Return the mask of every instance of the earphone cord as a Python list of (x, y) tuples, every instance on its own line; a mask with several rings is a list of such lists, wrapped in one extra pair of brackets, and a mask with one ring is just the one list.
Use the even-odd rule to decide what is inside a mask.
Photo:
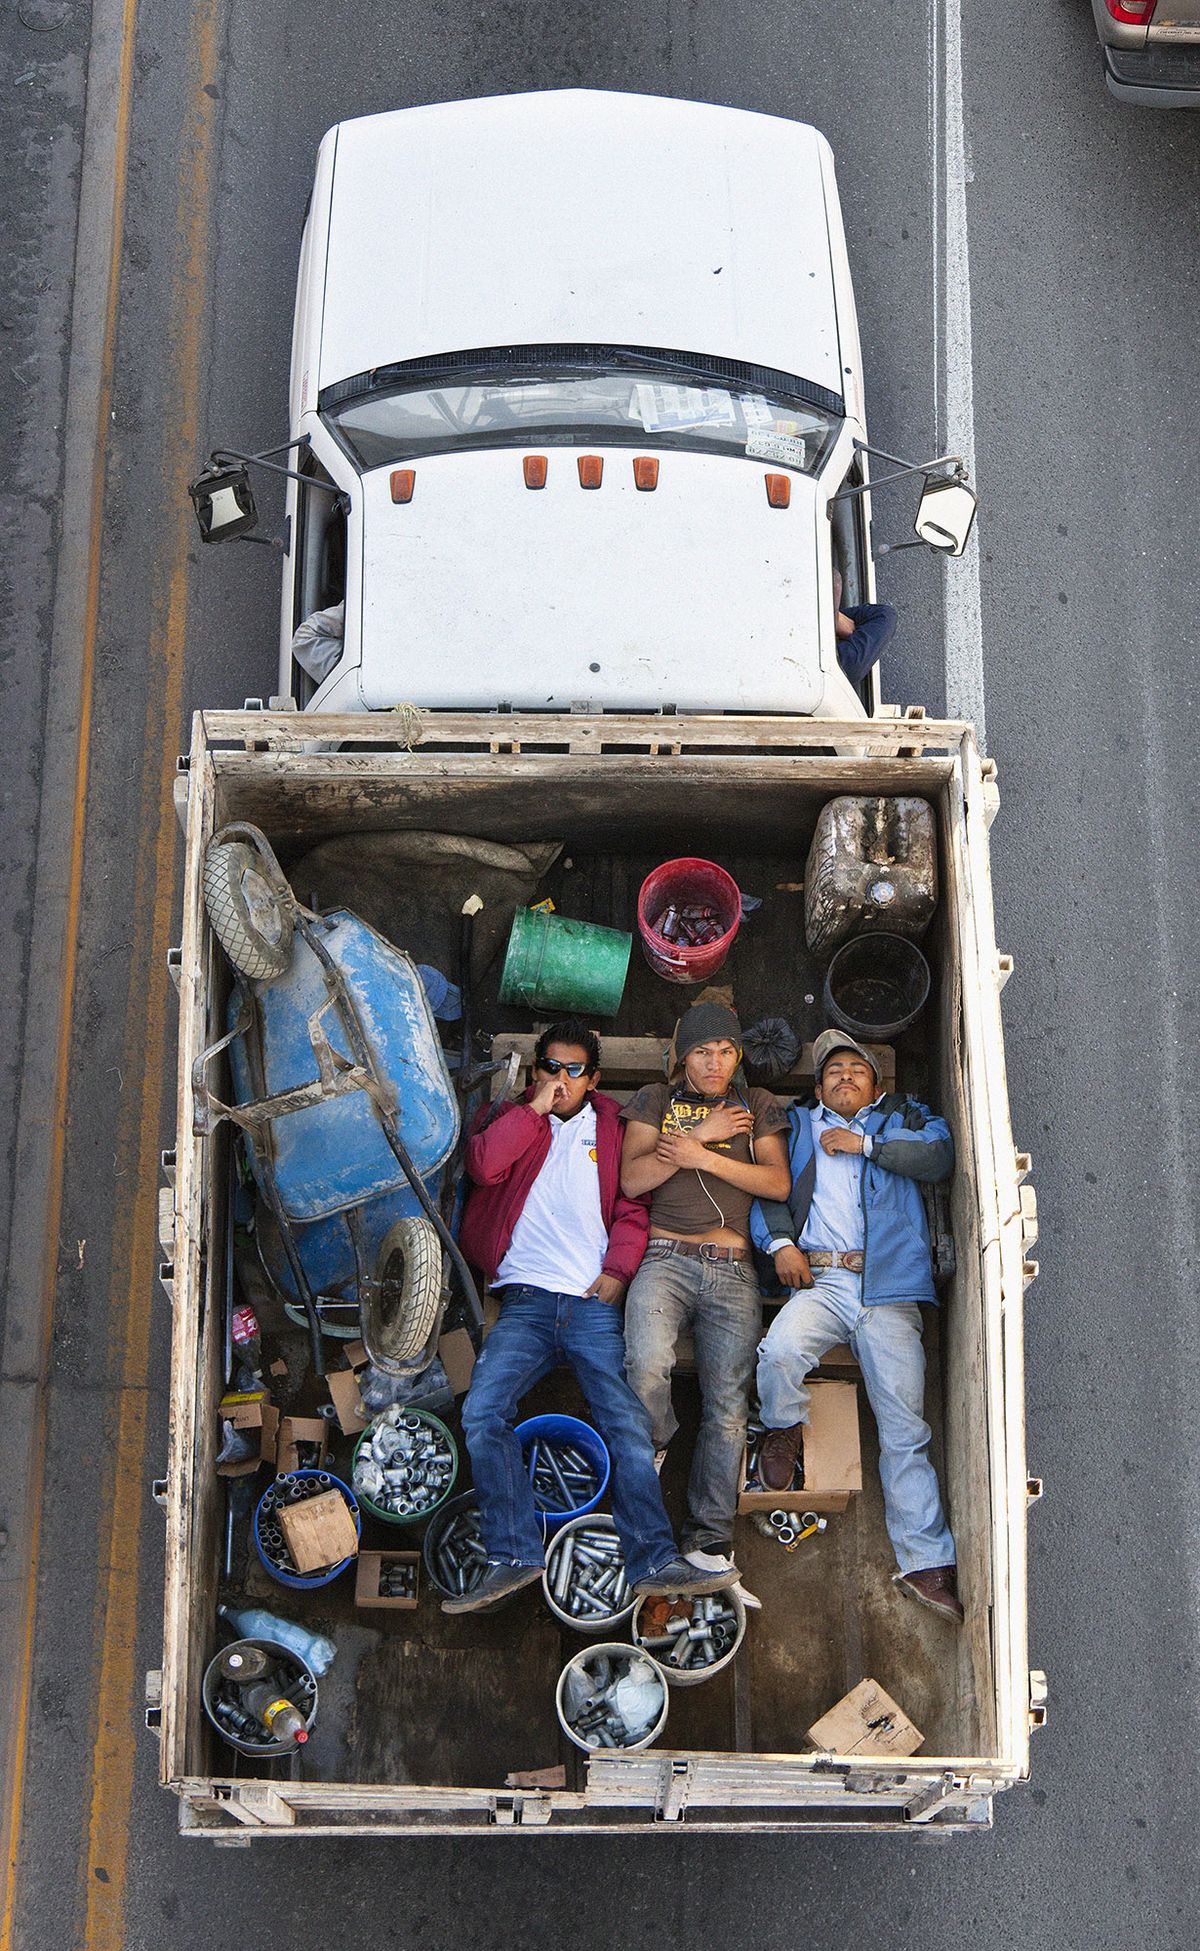
[[(705, 1175), (700, 1168), (693, 1168), (696, 1172), (697, 1178), (701, 1188), (716, 1212), (723, 1230), (727, 1229), (728, 1224), (725, 1214), (705, 1182)], [(748, 1135), (751, 1161), (757, 1164), (753, 1130)], [(750, 1107), (746, 1098), (739, 1090), (736, 1094), (739, 1101), (749, 1111)]]

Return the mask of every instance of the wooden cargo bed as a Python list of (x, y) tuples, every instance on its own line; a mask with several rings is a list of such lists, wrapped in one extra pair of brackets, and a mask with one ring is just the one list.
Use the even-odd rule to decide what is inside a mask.
[[(711, 757), (668, 751), (303, 751), (288, 721), (244, 718), (208, 719), (212, 735), (247, 743), (216, 751), (199, 731), (192, 762), (182, 996), (180, 1161), (172, 1283), (177, 1305), (163, 1705), (163, 1779), (180, 1786), (193, 1829), (253, 1821), (357, 1830), (522, 1818), (504, 1784), (512, 1772), (565, 1768), (563, 1799), (542, 1810), (573, 1824), (679, 1815), (685, 1796), (670, 1785), (685, 1764), (692, 1809), (757, 1811), (760, 1821), (903, 1822), (909, 1807), (969, 1823), (1025, 1764), (1023, 1502), (1019, 1329), (1021, 1225), (993, 991), (981, 1014), (980, 969), (998, 983), (990, 913), (973, 905), (984, 834), (976, 795), (976, 859), (968, 858), (962, 756), (980, 774), (962, 727), (941, 728), (949, 750), (921, 752), (922, 731), (896, 728), (891, 750), (847, 760), (817, 748), (814, 728), (784, 723)], [(734, 1547), (746, 1584), (763, 1599), (735, 1664), (702, 1686), (672, 1689), (667, 1736), (644, 1757), (584, 1759), (560, 1736), (553, 1700), (561, 1665), (586, 1642), (557, 1625), (534, 1586), (496, 1616), (447, 1618), (426, 1578), (416, 1611), (356, 1609), (351, 1575), (315, 1593), (286, 1592), (253, 1559), (230, 1587), (220, 1579), (222, 1493), (214, 1471), (227, 1126), (208, 1142), (191, 1136), (191, 1060), (221, 1027), (229, 973), (201, 918), (198, 869), (206, 837), (230, 819), (263, 825), (304, 902), (348, 906), (414, 956), (457, 980), (458, 912), (436, 867), (426, 874), (408, 858), (392, 884), (378, 870), (388, 834), (453, 833), (520, 848), (559, 841), (559, 855), (524, 901), (549, 893), (564, 916), (633, 930), (637, 890), (650, 867), (685, 852), (717, 860), (759, 901), (716, 983), (730, 985), (743, 1024), (782, 1015), (805, 1046), (825, 1024), (820, 965), (804, 946), (802, 880), (816, 813), (835, 792), (922, 793), (937, 810), (943, 890), (925, 946), (935, 986), (923, 1018), (897, 1041), (885, 1076), (947, 1114), (959, 1148), (951, 1202), (958, 1269), (938, 1311), (926, 1310), (927, 1415), (956, 1545), (968, 1622), (961, 1632), (896, 1592), (883, 1514), (873, 1419), (857, 1381), (863, 1489), (791, 1555), (739, 1516)], [(300, 1763), (248, 1764), (215, 1738), (198, 1706), (200, 1675), (218, 1640), (218, 1599), (257, 1602), (330, 1634), (340, 1650), (322, 1685), (318, 1725)], [(926, 1739), (907, 1766), (809, 1769), (805, 1729), (867, 1674), (895, 1696)], [(603, 1085), (622, 1097), (648, 1076), (690, 991), (665, 985), (645, 966), (636, 939), (620, 1013), (597, 1027), (615, 1055)], [(482, 1043), (526, 1045), (538, 1022), (496, 1000), (510, 913), (495, 904), (478, 937), (471, 1012)], [(678, 1526), (699, 1402), (687, 1364), (675, 1383), (680, 1427), (663, 1474), (669, 1512)], [(326, 1393), (303, 1369), (305, 1336), (274, 1317), (297, 1385), (281, 1406), (312, 1412)], [(560, 1372), (531, 1393), (525, 1410), (584, 1408), (573, 1378)], [(362, 1548), (408, 1548), (413, 1533), (364, 1517)], [(350, 1440), (336, 1438), (329, 1467), (348, 1476)], [(803, 1054), (782, 1096), (808, 1085)], [(335, 872), (313, 848), (340, 840)], [(375, 867), (355, 877), (358, 852)], [(778, 1502), (805, 1509), (802, 1491)]]

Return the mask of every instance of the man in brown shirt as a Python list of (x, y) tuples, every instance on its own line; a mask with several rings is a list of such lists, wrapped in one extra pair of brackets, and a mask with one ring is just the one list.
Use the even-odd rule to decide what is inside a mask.
[(692, 1328), (702, 1400), (701, 1425), (691, 1469), (682, 1549), (690, 1562), (706, 1572), (732, 1569), (731, 1545), (750, 1390), (760, 1329), (761, 1303), (750, 1254), (749, 1212), (754, 1198), (785, 1199), (791, 1186), (786, 1144), (787, 1114), (769, 1092), (735, 1085), (741, 1054), (741, 1027), (731, 1009), (703, 1002), (688, 1009), (676, 1029), (674, 1069), (669, 1080), (641, 1089), (625, 1106), (621, 1183), (627, 1197), (650, 1196), (650, 1233), (647, 1249), (626, 1302), (626, 1375), (651, 1414), (655, 1447), (664, 1452), (678, 1426), (671, 1402), (671, 1379), (681, 1330)]

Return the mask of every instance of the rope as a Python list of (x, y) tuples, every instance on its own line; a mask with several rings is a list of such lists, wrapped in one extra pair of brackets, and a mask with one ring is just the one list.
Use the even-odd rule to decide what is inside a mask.
[(399, 741), (410, 753), (423, 737), (423, 724), (419, 710), (413, 703), (401, 702), (391, 707), (393, 714), (400, 715), (401, 727), (399, 734)]

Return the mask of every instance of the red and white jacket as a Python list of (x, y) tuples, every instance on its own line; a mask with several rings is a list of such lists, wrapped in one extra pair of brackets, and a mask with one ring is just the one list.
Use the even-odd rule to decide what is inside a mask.
[[(532, 1086), (523, 1097), (494, 1116), (492, 1106), (483, 1107), (473, 1122), (466, 1150), (466, 1171), (471, 1182), (460, 1232), (460, 1246), (465, 1257), (492, 1281), (505, 1256), (528, 1194), (549, 1152), (551, 1140), (549, 1117), (531, 1109)], [(594, 1091), (601, 1215), (609, 1237), (602, 1271), (626, 1284), (632, 1279), (642, 1261), (649, 1229), (649, 1201), (625, 1196), (620, 1189), (620, 1166), (623, 1132), (616, 1100)], [(571, 1225), (571, 1214), (563, 1213), (564, 1226)]]

